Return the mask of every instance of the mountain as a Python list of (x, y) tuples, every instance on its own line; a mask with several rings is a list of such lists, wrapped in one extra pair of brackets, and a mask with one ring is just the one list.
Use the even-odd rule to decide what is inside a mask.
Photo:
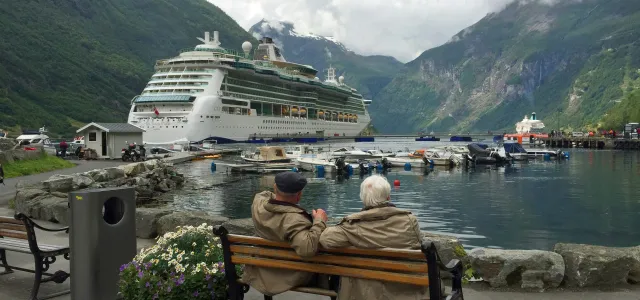
[(218, 30), (223, 47), (240, 50), (242, 41), (258, 42), (221, 10), (205, 0), (32, 0), (28, 1), (6, 1), (0, 7), (0, 107), (0, 128), (9, 128), (14, 134), (21, 128), (39, 128), (45, 125), (53, 132), (68, 135), (84, 123), (93, 121), (124, 122), (130, 107), (130, 100), (142, 91), (153, 72), (153, 67), (157, 59), (167, 58), (177, 55), (180, 49), (194, 46), (199, 43), (195, 38), (202, 36), (204, 32)]
[(375, 128), (383, 132), (413, 132), (421, 130), (446, 131), (461, 131), (514, 130), (515, 123), (525, 115), (535, 111), (539, 119), (544, 121), (548, 130), (560, 127), (567, 130), (585, 127), (598, 127), (601, 119), (609, 110), (614, 109), (618, 102), (640, 87), (640, 0), (603, 0), (559, 1), (554, 6), (531, 0), (512, 3), (500, 12), (490, 14), (472, 26), (460, 32), (444, 45), (428, 50), (406, 65), (380, 93), (370, 108)]
[(325, 37), (308, 33), (298, 33), (292, 23), (262, 20), (250, 28), (249, 32), (253, 34), (256, 38), (271, 37), (276, 45), (282, 50), (284, 56), (287, 61), (310, 65), (319, 71), (318, 77), (324, 79), (323, 73), (331, 64), (336, 70), (336, 76), (345, 76), (345, 83), (355, 88), (367, 98), (375, 100), (380, 89), (389, 83), (393, 77), (404, 65), (390, 56), (367, 56), (359, 55), (348, 49), (341, 43), (330, 37)]

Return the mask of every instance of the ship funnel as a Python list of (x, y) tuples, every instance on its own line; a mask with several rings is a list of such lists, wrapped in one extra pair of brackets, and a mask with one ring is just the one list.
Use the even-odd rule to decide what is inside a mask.
[(218, 31), (214, 31), (214, 40), (217, 44), (219, 41), (219, 33)]
[(205, 32), (204, 42), (207, 43), (210, 41), (210, 32), (206, 31), (208, 32)]
[(536, 120), (536, 114), (534, 111), (531, 115), (531, 120)]

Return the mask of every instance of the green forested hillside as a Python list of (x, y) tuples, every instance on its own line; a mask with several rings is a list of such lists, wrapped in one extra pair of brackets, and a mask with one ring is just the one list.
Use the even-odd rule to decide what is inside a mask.
[(598, 127), (607, 111), (613, 109), (612, 116), (623, 110), (615, 105), (640, 86), (640, 0), (583, 0), (579, 1), (559, 1), (551, 7), (538, 1), (517, 1), (498, 13), (490, 14), (474, 25), (462, 31), (446, 44), (427, 51), (410, 63), (381, 92), (378, 101), (373, 102), (371, 109), (375, 127), (383, 132), (409, 132), (428, 129), (436, 131), (459, 130), (483, 131), (505, 129), (514, 131), (514, 126), (524, 115), (535, 111), (551, 131), (557, 127), (567, 128)]
[(46, 125), (51, 131), (61, 134), (69, 134), (82, 123), (93, 121), (125, 121), (131, 98), (140, 93), (153, 72), (153, 66), (156, 60), (177, 55), (180, 49), (194, 46), (199, 43), (195, 38), (203, 36), (204, 31), (220, 30), (220, 39), (224, 48), (239, 49), (242, 42), (248, 40), (255, 42), (253, 38), (222, 11), (205, 0), (27, 0), (23, 1), (4, 1), (0, 8), (0, 128), (18, 129), (23, 128), (38, 128)]

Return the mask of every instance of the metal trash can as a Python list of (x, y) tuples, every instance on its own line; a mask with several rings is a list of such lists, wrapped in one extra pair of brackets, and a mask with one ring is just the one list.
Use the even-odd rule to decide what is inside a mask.
[(131, 187), (75, 191), (69, 194), (70, 212), (70, 243), (71, 299), (84, 300), (111, 300), (116, 299), (118, 292), (119, 267), (132, 260), (136, 253), (135, 212), (135, 190)]

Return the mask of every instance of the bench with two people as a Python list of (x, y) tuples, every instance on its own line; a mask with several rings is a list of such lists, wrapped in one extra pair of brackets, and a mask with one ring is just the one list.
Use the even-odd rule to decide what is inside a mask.
[[(284, 172), (275, 176), (274, 193), (266, 191), (256, 195), (251, 208), (256, 237), (229, 234), (225, 228), (220, 226), (213, 232), (220, 237), (223, 250), (229, 298), (233, 300), (243, 299), (250, 286), (262, 293), (267, 300), (280, 293), (292, 291), (319, 295), (341, 300), (412, 299), (463, 299), (462, 286), (463, 267), (460, 261), (455, 259), (445, 265), (441, 262), (433, 242), (423, 241), (417, 219), (408, 211), (397, 208), (390, 202), (390, 185), (384, 177), (376, 175), (368, 177), (361, 185), (360, 196), (364, 205), (362, 211), (345, 217), (337, 226), (327, 227), (327, 215), (323, 209), (313, 210), (310, 215), (298, 205), (307, 180), (296, 172)], [(440, 277), (440, 269), (452, 273), (452, 290), (447, 296)], [(244, 265), (244, 272), (241, 278), (236, 272), (235, 265)]]

